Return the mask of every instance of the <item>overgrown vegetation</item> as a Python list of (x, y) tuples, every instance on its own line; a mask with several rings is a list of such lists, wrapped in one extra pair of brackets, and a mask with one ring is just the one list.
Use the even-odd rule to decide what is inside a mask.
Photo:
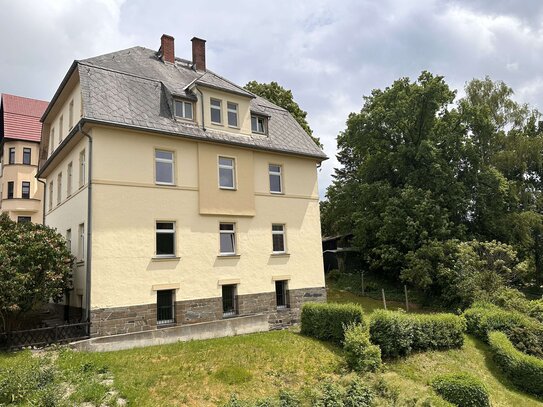
[(371, 344), (369, 334), (364, 326), (360, 324), (352, 324), (345, 329), (343, 346), (347, 363), (352, 370), (359, 372), (375, 372), (381, 365), (381, 351), (379, 347)]
[(440, 375), (431, 380), (431, 385), (438, 394), (448, 401), (459, 407), (490, 407), (490, 403), (488, 391), (485, 385), (477, 378), (471, 375), (463, 373), (450, 373), (452, 374)]

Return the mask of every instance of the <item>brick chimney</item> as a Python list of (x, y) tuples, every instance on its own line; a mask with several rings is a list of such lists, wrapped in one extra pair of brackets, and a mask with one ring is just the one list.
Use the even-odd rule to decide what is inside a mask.
[(201, 39), (196, 37), (191, 38), (192, 44), (192, 61), (195, 66), (196, 70), (200, 70), (205, 71), (206, 69), (206, 57), (205, 46), (206, 40)]
[(174, 42), (174, 37), (164, 34), (163, 34), (161, 38), (161, 44), (160, 51), (162, 55), (162, 58), (164, 62), (174, 63), (175, 61)]

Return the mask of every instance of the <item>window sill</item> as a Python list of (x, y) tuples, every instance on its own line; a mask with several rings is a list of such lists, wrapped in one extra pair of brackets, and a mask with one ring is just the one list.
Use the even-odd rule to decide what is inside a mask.
[(228, 125), (229, 128), (233, 129), (240, 130), (240, 127), (238, 126)]
[(236, 191), (238, 189), (235, 187), (224, 187), (220, 186), (219, 189), (222, 190), (232, 191)]
[(172, 183), (159, 182), (155, 182), (155, 185), (159, 186), (172, 187), (176, 186), (176, 184)]
[(77, 260), (75, 264), (78, 266), (80, 266), (84, 264), (85, 263), (84, 260)]
[(240, 257), (240, 255), (238, 254), (220, 254), (216, 257), (219, 258), (230, 258), (239, 259)]
[(274, 191), (270, 191), (270, 194), (275, 195), (285, 195), (285, 193), (281, 191), (280, 192)]
[(177, 256), (155, 256), (150, 259), (153, 261), (159, 261), (157, 262), (164, 261), (179, 261), (181, 257)]
[(175, 321), (174, 322), (162, 323), (158, 323), (157, 321), (157, 329), (167, 328), (174, 327), (177, 325)]
[(271, 256), (274, 257), (290, 257), (290, 253), (286, 252), (278, 252), (276, 253), (272, 253)]
[(280, 306), (276, 307), (276, 309), (279, 313), (280, 312), (290, 311), (290, 307), (288, 306), (283, 306), (279, 307)]
[(212, 125), (224, 127), (224, 125), (222, 123), (210, 121), (212, 122), (210, 122)]
[(239, 315), (237, 312), (233, 314), (223, 314), (223, 319), (229, 319), (234, 318), (239, 316)]

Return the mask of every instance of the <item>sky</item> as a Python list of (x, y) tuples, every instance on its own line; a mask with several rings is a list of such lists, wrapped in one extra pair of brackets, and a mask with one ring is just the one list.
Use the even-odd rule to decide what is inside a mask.
[(67, 0), (46, 1), (0, 0), (0, 92), (40, 99), (50, 100), (74, 59), (82, 59), (138, 45), (158, 50), (163, 32), (175, 37), (175, 56), (191, 59), (191, 37), (196, 36), (207, 40), (207, 67), (242, 86), (252, 79), (261, 82), (275, 81), (291, 90), (302, 109), (308, 112), (307, 119), (316, 136), (320, 138), (328, 157), (319, 170), (319, 193), (323, 198), (336, 166), (336, 137), (344, 129), (348, 115), (361, 109), (364, 97), (376, 88), (384, 88), (400, 77), (415, 79), (424, 70), (444, 76), (447, 83), (461, 95), (466, 81), (487, 76), (494, 80), (502, 80), (514, 89), (516, 99), (543, 111), (543, 0), (379, 0), (329, 0), (219, 1)]

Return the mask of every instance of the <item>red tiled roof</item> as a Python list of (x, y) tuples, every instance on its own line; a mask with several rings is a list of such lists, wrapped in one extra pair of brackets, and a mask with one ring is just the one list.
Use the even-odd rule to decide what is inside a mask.
[(43, 113), (48, 106), (48, 102), (39, 100), (22, 97), (6, 94), (2, 94), (1, 101), (3, 113), (3, 131), (2, 137), (14, 139), (40, 142), (41, 137), (41, 127), (40, 119)]

